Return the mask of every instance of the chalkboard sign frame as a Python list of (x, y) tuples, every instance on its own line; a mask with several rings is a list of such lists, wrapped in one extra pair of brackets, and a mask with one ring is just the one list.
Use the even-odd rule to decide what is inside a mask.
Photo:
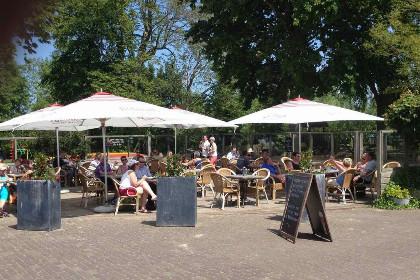
[[(293, 180), (285, 208), (279, 234), (283, 237), (290, 240), (295, 243), (298, 232), (298, 230), (308, 194), (308, 190), (312, 183), (312, 174), (304, 173), (295, 173), (293, 176)], [(301, 183), (302, 179), (306, 181), (303, 185)]]
[(290, 136), (286, 137), (285, 142), (285, 151), (288, 152), (293, 152), (293, 141), (292, 137), (288, 137)]
[[(295, 243), (304, 207), (306, 207), (312, 230), (314, 235), (330, 241), (332, 242), (332, 238), (329, 229), (324, 206), (322, 202), (321, 195), (317, 183), (312, 174), (304, 173), (297, 173), (293, 175), (293, 179), (288, 200), (284, 210), (282, 222), (280, 228), (279, 235)], [(302, 180), (307, 180), (303, 185)]]

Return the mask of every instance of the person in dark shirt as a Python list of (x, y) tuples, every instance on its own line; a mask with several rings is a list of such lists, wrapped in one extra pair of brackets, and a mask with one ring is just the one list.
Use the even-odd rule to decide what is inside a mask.
[(289, 161), (287, 164), (287, 169), (290, 170), (300, 170), (300, 153), (298, 152), (293, 152), (292, 155), (292, 161)]
[[(53, 162), (53, 166), (54, 168), (59, 167), (61, 167), (61, 169), (66, 171), (67, 177), (67, 182), (68, 186), (72, 186), (73, 172), (74, 174), (73, 169), (70, 165), (71, 165), (71, 162), (65, 157), (67, 156), (66, 152), (60, 152), (60, 155), (58, 160), (57, 162), (57, 158), (54, 158)], [(58, 162), (59, 160), (59, 165), (57, 164)]]
[(247, 156), (247, 150), (243, 150), (242, 152), (241, 150), (241, 155), (239, 157), (237, 161), (237, 166), (240, 170), (241, 171), (237, 173), (242, 173), (242, 170), (244, 167), (248, 169), (250, 168), (250, 162)]

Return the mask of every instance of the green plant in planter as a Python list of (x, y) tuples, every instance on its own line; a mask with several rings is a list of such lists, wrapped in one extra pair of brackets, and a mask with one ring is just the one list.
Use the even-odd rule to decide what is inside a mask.
[(392, 181), (390, 181), (387, 185), (383, 193), (384, 196), (391, 198), (402, 198), (400, 199), (406, 198), (410, 198), (411, 196), (408, 190), (409, 189), (402, 189), (401, 186)]
[(181, 163), (181, 155), (177, 154), (173, 154), (172, 156), (168, 156), (167, 159), (167, 165), (166, 172), (166, 176), (171, 177), (181, 176), (183, 174), (184, 170), (184, 168), (182, 164)]
[(310, 170), (312, 166), (312, 162), (313, 152), (310, 148), (305, 151), (301, 152), (301, 155), (300, 166), (302, 170)]
[(33, 162), (33, 169), (32, 178), (36, 180), (56, 180), (56, 177), (55, 173), (54, 168), (48, 166), (48, 157), (45, 155), (41, 153), (36, 153)]

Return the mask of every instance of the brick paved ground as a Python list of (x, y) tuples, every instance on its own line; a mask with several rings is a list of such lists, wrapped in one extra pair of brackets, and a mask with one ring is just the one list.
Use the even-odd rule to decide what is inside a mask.
[(209, 209), (210, 200), (199, 198), (198, 223), (195, 228), (169, 228), (155, 227), (155, 213), (136, 216), (128, 212), (122, 213), (115, 217), (111, 214), (95, 214), (91, 210), (96, 204), (90, 201), (88, 209), (79, 208), (80, 192), (62, 195), (63, 203), (62, 229), (49, 232), (33, 232), (16, 230), (16, 216), (0, 219), (0, 256), (1, 260), (0, 279), (420, 279), (419, 265), (420, 261), (420, 211), (383, 211), (367, 208), (361, 203), (352, 208), (353, 204), (342, 205), (335, 203), (327, 204), (327, 215), (334, 242), (327, 242), (313, 238), (309, 223), (302, 224), (296, 245), (286, 241), (277, 235), (284, 206), (282, 201), (269, 204), (262, 203), (260, 208), (249, 205), (242, 209), (228, 207), (224, 212), (217, 208)]

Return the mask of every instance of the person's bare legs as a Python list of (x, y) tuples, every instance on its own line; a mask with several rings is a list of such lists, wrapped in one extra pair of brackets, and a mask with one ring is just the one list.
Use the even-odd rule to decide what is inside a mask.
[(4, 206), (6, 202), (6, 200), (0, 200), (0, 213), (1, 217), (0, 218), (3, 218), (3, 213), (4, 213), (3, 209), (4, 211)]
[(149, 184), (145, 181), (144, 181), (141, 186), (143, 189), (142, 201), (141, 208), (141, 212), (143, 212), (147, 211), (145, 207), (146, 205), (148, 194), (149, 194), (153, 197), (150, 199), (155, 200), (156, 200), (157, 196), (156, 195), (151, 188)]

